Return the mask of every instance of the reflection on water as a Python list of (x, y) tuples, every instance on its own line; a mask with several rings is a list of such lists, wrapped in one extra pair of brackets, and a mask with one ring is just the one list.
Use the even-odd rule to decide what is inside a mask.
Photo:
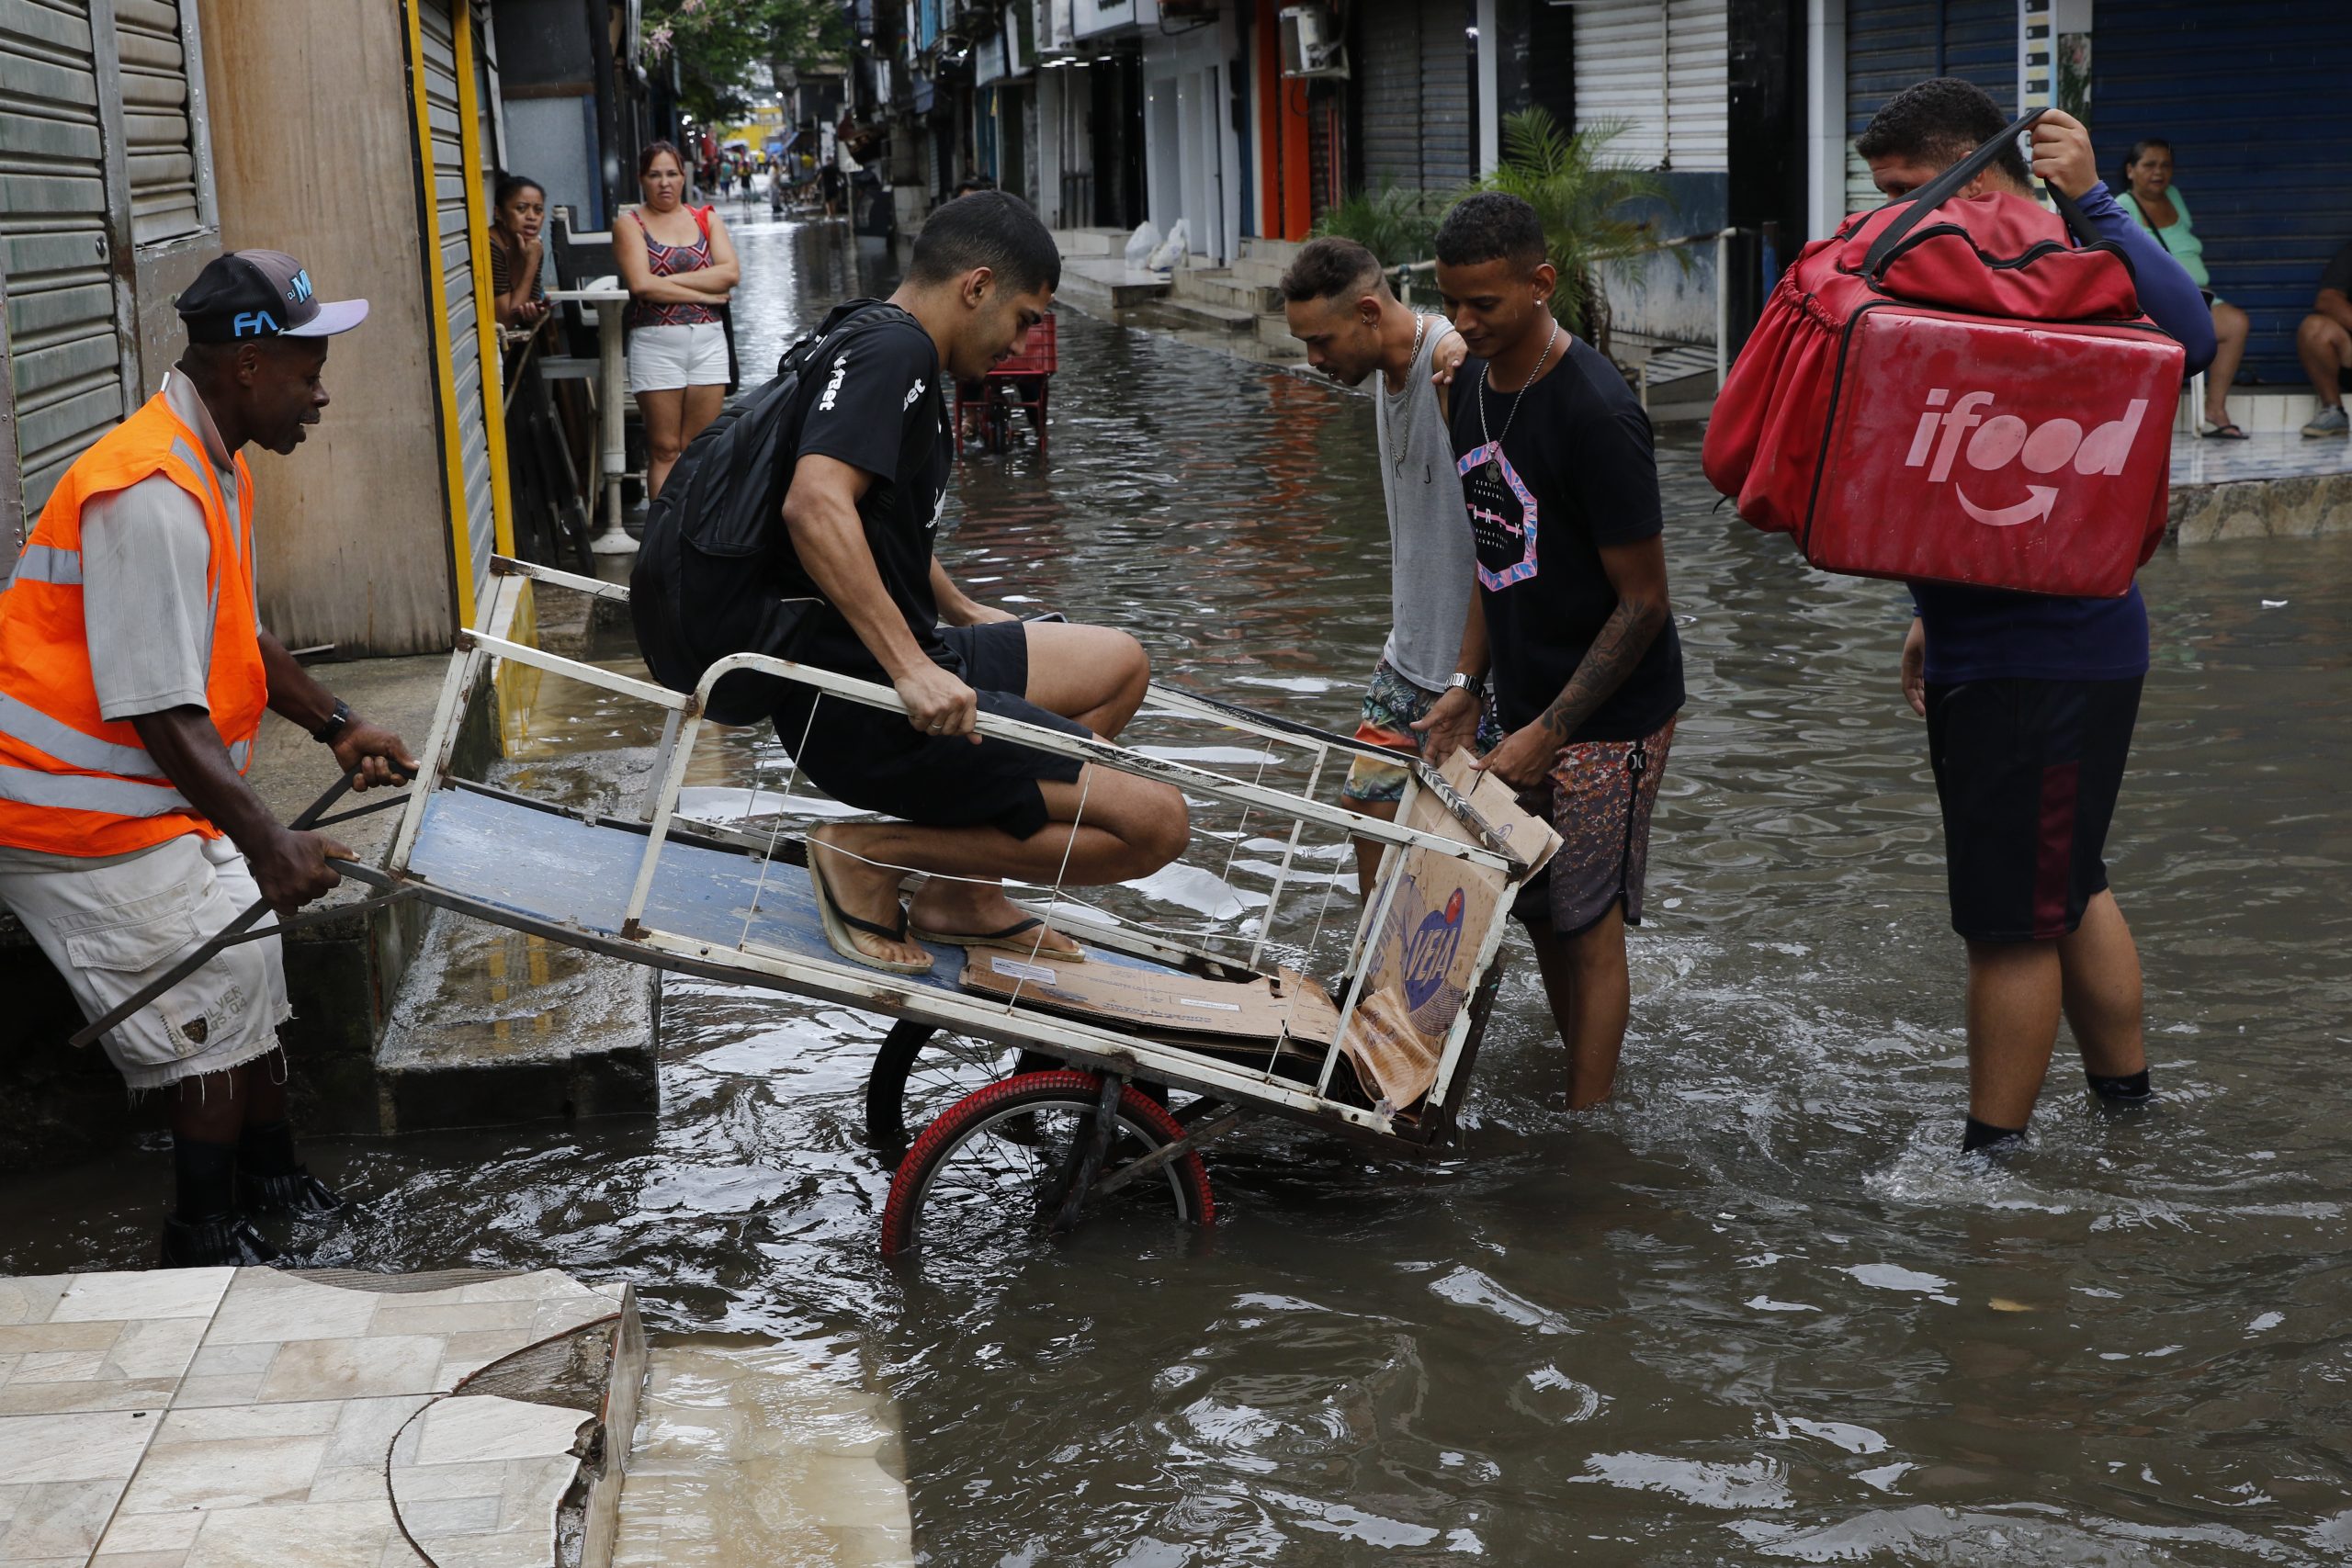
[[(2352, 541), (2247, 544), (2159, 557), (2144, 574), (2160, 644), (2110, 859), (2145, 958), (2159, 1107), (2121, 1121), (2094, 1111), (2063, 1055), (2026, 1156), (1999, 1169), (1959, 1167), (1961, 953), (1944, 920), (1939, 829), (1920, 728), (1897, 701), (1898, 591), (1818, 575), (1716, 509), (1688, 449), (1667, 455), (1670, 555), (1691, 692), (1657, 815), (1648, 927), (1633, 941), (1637, 1004), (1618, 1100), (1590, 1115), (1566, 1114), (1556, 1041), (1517, 940), (1461, 1145), (1425, 1165), (1389, 1164), (1296, 1128), (1253, 1122), (1210, 1157), (1224, 1221), (1210, 1238), (1100, 1226), (1019, 1258), (892, 1272), (873, 1251), (886, 1178), (859, 1143), (863, 1075), (883, 1027), (873, 1018), (689, 979), (667, 985), (659, 1123), (534, 1127), (321, 1150), (316, 1157), (381, 1199), (331, 1246), (374, 1267), (550, 1266), (639, 1281), (652, 1326), (824, 1342), (899, 1404), (918, 1545), (936, 1564), (1793, 1562), (2305, 1563), (2352, 1556), (2352, 1280), (2343, 1224), (2352, 1169), (2340, 1132), (2352, 985), (2352, 834), (2336, 802), (2352, 754), (2344, 627), (2352, 606)], [(1387, 567), (1366, 405), (1326, 388), (1066, 314), (1052, 452), (963, 464), (946, 559), (978, 591), (1133, 628), (1165, 675), (1343, 728), (1385, 629)], [(8, 1189), (74, 1218), (0, 1262), (14, 1269), (141, 1254), (160, 1164)], [(745, 363), (758, 364), (847, 286), (822, 231), (752, 225), (743, 233)], [(713, 756), (698, 786), (747, 790), (748, 746)], [(1211, 917), (1239, 901), (1204, 883), (1172, 900)], [(577, 744), (615, 744), (609, 716), (585, 714)]]

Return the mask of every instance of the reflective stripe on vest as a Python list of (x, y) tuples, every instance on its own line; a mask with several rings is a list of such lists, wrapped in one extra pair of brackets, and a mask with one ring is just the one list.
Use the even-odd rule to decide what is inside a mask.
[[(123, 746), (85, 735), (16, 698), (0, 692), (0, 733), (22, 741), (72, 767), (96, 772), (164, 781), (165, 777), (145, 749)], [(251, 751), (251, 741), (242, 740), (226, 748), (232, 767), (242, 773)]]
[(63, 549), (45, 545), (35, 544), (27, 547), (18, 559), (13, 580), (66, 585), (79, 585), (84, 581), (80, 551)]
[(51, 773), (0, 764), (0, 799), (43, 809), (99, 812), (119, 817), (142, 818), (191, 810), (190, 805), (179, 792), (165, 785), (142, 784), (118, 778)]

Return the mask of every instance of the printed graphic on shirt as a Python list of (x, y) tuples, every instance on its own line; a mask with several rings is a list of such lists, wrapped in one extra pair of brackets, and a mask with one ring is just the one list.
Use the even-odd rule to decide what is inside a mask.
[(1499, 442), (1490, 442), (1473, 448), (1457, 461), (1467, 513), (1476, 547), (1478, 581), (1493, 592), (1537, 577), (1539, 504), (1534, 494), (1508, 459)]
[(911, 407), (915, 400), (921, 397), (926, 389), (926, 383), (923, 378), (918, 378), (901, 400), (901, 412)]
[(845, 350), (834, 361), (828, 382), (818, 404), (820, 412), (832, 412), (844, 382), (850, 356)]

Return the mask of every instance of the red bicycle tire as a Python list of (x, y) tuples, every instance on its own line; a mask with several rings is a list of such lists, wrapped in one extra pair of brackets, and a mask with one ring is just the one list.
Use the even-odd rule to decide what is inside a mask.
[[(897, 1258), (913, 1245), (922, 1202), (936, 1167), (975, 1129), (1027, 1100), (1075, 1102), (1090, 1108), (1100, 1099), (1100, 1076), (1068, 1068), (1016, 1075), (981, 1089), (949, 1108), (926, 1127), (899, 1163), (893, 1177), (880, 1227), (880, 1251), (885, 1258)], [(1182, 1137), (1185, 1132), (1167, 1109), (1129, 1084), (1123, 1087), (1118, 1108), (1119, 1121), (1148, 1134), (1157, 1147)], [(1189, 1150), (1166, 1168), (1185, 1190), (1191, 1224), (1206, 1229), (1215, 1224), (1215, 1202), (1204, 1164), (1197, 1150)]]

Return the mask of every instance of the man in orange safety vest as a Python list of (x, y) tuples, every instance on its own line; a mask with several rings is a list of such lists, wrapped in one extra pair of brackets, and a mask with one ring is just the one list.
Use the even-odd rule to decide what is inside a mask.
[[(258, 897), (282, 916), (328, 892), (351, 852), (326, 836), (281, 827), (245, 779), (266, 706), (314, 734), (359, 788), (401, 781), (416, 766), (397, 735), (361, 719), (303, 669), (258, 622), (248, 443), (290, 455), (330, 400), (321, 379), (330, 338), (366, 318), (366, 300), (319, 301), (300, 263), (278, 252), (242, 251), (211, 261), (176, 301), (190, 342), (159, 392), (81, 457), (60, 479), (0, 596), (0, 897), (66, 978), (86, 1015), (99, 1018), (218, 935)], [(342, 1202), (297, 1159), (287, 1118), (286, 1066), (276, 1028), (289, 1013), (278, 937), (227, 947), (106, 1035), (107, 1051), (131, 1088), (169, 1096), (177, 1201), (164, 1228), (165, 1265), (252, 1264), (276, 1253), (249, 1220), (259, 1212), (322, 1217)]]

